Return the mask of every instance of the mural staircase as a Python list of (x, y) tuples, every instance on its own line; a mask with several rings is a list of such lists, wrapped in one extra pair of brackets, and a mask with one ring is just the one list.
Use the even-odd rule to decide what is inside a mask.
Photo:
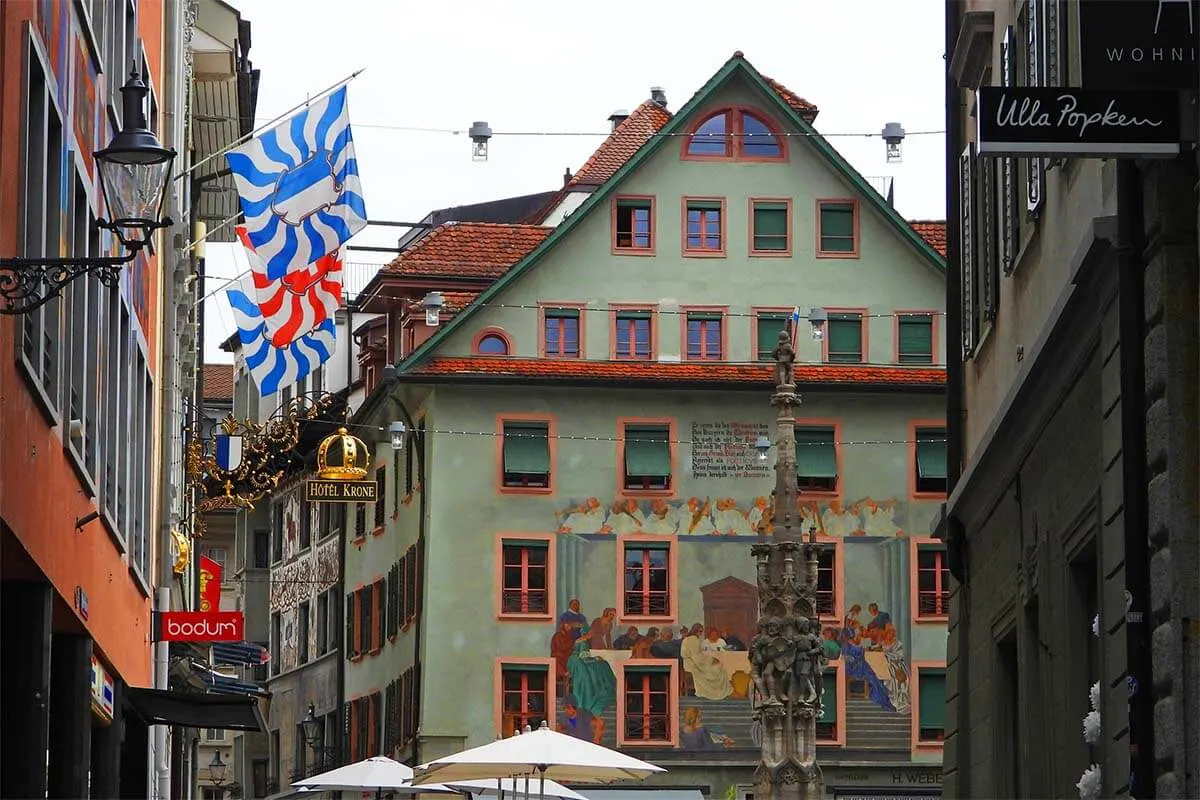
[(908, 712), (892, 712), (883, 710), (879, 705), (869, 699), (849, 697), (845, 700), (846, 716), (846, 748), (905, 750), (910, 749), (911, 733), (911, 718)]
[(681, 724), (684, 710), (689, 707), (696, 707), (701, 709), (703, 725), (714, 735), (725, 735), (734, 740), (733, 749), (758, 749), (750, 737), (752, 707), (747, 699), (709, 700), (692, 696), (680, 699), (680, 718)]

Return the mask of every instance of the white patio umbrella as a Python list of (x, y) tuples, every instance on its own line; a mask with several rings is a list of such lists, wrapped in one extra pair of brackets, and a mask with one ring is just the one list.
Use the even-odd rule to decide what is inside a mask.
[(462, 794), (461, 790), (438, 786), (416, 788), (410, 785), (415, 772), (409, 767), (388, 757), (376, 756), (295, 782), (291, 786), (314, 791), (374, 791), (377, 798), (381, 798), (384, 792), (390, 792), (409, 795), (427, 792), (431, 793)]
[[(536, 779), (510, 777), (487, 780), (457, 781), (450, 784), (431, 784), (435, 786), (443, 785), (448, 788), (466, 790), (475, 794), (515, 796), (521, 794), (528, 796), (531, 791), (536, 792), (540, 781)], [(565, 800), (588, 800), (583, 795), (552, 780), (544, 780), (544, 797)], [(421, 789), (425, 787), (413, 787)]]
[(458, 781), (519, 776), (578, 783), (602, 783), (631, 779), (640, 780), (652, 774), (667, 771), (662, 768), (595, 744), (551, 730), (543, 723), (542, 728), (496, 741), (418, 766), (412, 785), (435, 783), (450, 785)]

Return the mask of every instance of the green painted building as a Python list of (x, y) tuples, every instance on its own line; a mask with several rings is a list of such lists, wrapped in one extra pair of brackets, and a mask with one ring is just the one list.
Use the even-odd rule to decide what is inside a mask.
[(817, 108), (758, 72), (738, 53), (676, 113), (659, 96), (615, 120), (612, 135), (539, 216), (547, 225), (452, 224), (438, 228), (407, 249), (363, 291), (363, 310), (379, 314), (359, 356), (370, 393), (355, 421), (379, 428), (402, 419), (409, 430), (404, 451), (379, 448), (380, 503), (356, 514), (346, 554), (348, 747), (352, 756), (382, 752), (419, 762), (540, 724), (632, 753), (669, 769), (653, 786), (691, 787), (707, 798), (748, 791), (759, 748), (751, 707), (747, 645), (756, 632), (755, 574), (749, 545), (770, 533), (774, 453), (761, 459), (754, 442), (773, 429), (771, 352), (793, 307), (827, 311), (819, 340), (802, 319), (798, 333), (800, 516), (822, 541), (819, 598), (830, 661), (819, 738), (829, 796), (936, 796), (940, 782), (948, 576), (944, 551), (931, 537), (945, 492), (942, 224), (906, 222), (812, 127)]

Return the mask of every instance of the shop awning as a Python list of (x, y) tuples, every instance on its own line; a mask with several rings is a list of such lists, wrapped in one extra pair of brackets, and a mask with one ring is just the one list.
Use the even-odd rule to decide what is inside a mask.
[(654, 787), (637, 788), (575, 789), (589, 800), (652, 800), (704, 800), (704, 794), (698, 789), (673, 789)]
[(248, 696), (206, 694), (142, 688), (128, 688), (125, 693), (137, 714), (149, 725), (175, 725), (187, 727), (266, 732), (267, 728), (260, 709), (257, 698)]

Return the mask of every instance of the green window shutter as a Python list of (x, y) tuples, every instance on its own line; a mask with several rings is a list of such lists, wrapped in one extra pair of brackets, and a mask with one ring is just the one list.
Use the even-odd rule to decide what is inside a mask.
[(504, 428), (504, 438), (503, 449), (505, 473), (529, 475), (544, 475), (549, 473), (550, 465), (548, 434), (547, 425), (505, 423)]
[(808, 478), (837, 478), (837, 461), (833, 430), (828, 428), (796, 428), (796, 443), (797, 475)]
[(830, 362), (845, 362), (856, 363), (862, 361), (862, 330), (863, 320), (859, 315), (831, 314), (828, 323), (828, 354)]
[(940, 671), (919, 672), (919, 727), (924, 728), (943, 729), (945, 722), (946, 691), (945, 686), (945, 673)]
[(786, 328), (787, 316), (782, 314), (765, 314), (759, 316), (757, 320), (757, 344), (759, 360), (772, 360), (771, 354), (778, 345), (779, 333)]
[(761, 202), (754, 205), (753, 216), (753, 250), (786, 250), (788, 243), (788, 213), (786, 203)]
[(722, 314), (717, 312), (688, 312), (687, 317), (688, 321), (722, 321)]
[(932, 363), (932, 318), (925, 315), (904, 315), (899, 318), (899, 333), (898, 350), (901, 363)]
[(616, 316), (617, 319), (624, 320), (651, 319), (652, 316), (651, 312), (645, 311), (619, 311)]
[(670, 550), (670, 545), (669, 541), (656, 540), (652, 541), (639, 541), (635, 544), (626, 544), (625, 549), (626, 553), (633, 552), (640, 552), (646, 550)]
[(625, 430), (625, 472), (627, 476), (638, 477), (664, 478), (671, 476), (671, 446), (669, 442), (669, 429), (665, 427), (635, 426), (627, 426)]
[(918, 476), (923, 479), (946, 479), (948, 474), (946, 433), (944, 429), (930, 429), (918, 429), (916, 433), (916, 455)]
[(824, 691), (822, 698), (822, 712), (819, 722), (837, 724), (837, 707), (838, 703), (837, 694), (838, 686), (837, 671), (833, 669), (826, 669), (823, 674)]
[(838, 252), (853, 252), (855, 246), (854, 223), (854, 206), (850, 204), (836, 204), (830, 203), (821, 205), (820, 216), (820, 232), (821, 240), (820, 247), (821, 251)]
[(553, 308), (546, 308), (544, 313), (547, 319), (578, 319), (580, 315), (579, 309)]
[(649, 199), (636, 199), (624, 198), (617, 201), (617, 206), (623, 208), (644, 209), (649, 210), (651, 203)]
[(721, 200), (691, 200), (687, 201), (688, 211), (695, 210), (720, 210), (722, 206)]

